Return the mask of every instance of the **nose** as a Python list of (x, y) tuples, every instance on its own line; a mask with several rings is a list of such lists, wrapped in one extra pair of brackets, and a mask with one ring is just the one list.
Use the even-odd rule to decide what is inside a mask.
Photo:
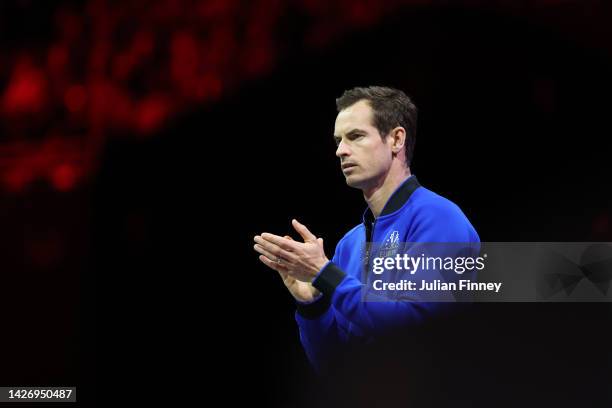
[(350, 155), (350, 151), (349, 149), (343, 141), (339, 141), (341, 142), (339, 143), (336, 151), (336, 156), (340, 158), (349, 156)]

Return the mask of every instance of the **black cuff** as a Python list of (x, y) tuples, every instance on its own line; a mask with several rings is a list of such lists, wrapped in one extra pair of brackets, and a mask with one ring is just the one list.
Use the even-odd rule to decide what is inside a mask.
[(328, 263), (323, 269), (312, 283), (313, 286), (325, 295), (331, 299), (332, 296), (337, 286), (343, 281), (347, 274), (339, 268), (332, 262), (328, 262)]
[(297, 302), (297, 312), (303, 317), (309, 319), (315, 319), (319, 317), (325, 313), (329, 309), (331, 302), (329, 296), (323, 295), (318, 299), (311, 303), (305, 303)]

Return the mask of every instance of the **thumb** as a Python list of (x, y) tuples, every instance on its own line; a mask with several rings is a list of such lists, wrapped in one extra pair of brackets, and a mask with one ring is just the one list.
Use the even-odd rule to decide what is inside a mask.
[(286, 280), (289, 276), (287, 272), (279, 269), (277, 271), (284, 282)]
[(317, 239), (316, 236), (311, 233), (307, 228), (307, 227), (300, 223), (295, 219), (292, 219), (292, 224), (296, 231), (301, 235), (305, 242), (308, 242), (313, 241)]

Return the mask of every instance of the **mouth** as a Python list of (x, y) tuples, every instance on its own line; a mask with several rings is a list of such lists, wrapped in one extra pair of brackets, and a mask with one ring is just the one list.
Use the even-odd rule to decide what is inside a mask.
[(341, 167), (343, 171), (345, 171), (349, 169), (357, 166), (356, 164), (350, 163), (345, 163), (344, 165), (343, 163)]

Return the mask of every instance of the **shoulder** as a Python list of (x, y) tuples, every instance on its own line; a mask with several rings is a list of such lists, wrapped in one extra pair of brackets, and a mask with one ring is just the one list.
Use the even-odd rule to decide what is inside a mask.
[(413, 239), (417, 242), (427, 240), (434, 242), (446, 241), (467, 242), (471, 242), (479, 240), (477, 233), (467, 217), (457, 204), (448, 199), (425, 188), (422, 187), (415, 191), (414, 199), (410, 206), (409, 212), (412, 216), (411, 228)]
[(338, 242), (337, 246), (340, 246), (345, 243), (353, 243), (359, 239), (364, 236), (364, 232), (363, 232), (365, 228), (363, 224), (358, 224), (346, 233)]
[(453, 218), (457, 217), (461, 218), (465, 218), (464, 214), (457, 204), (446, 198), (434, 192), (423, 187), (420, 187), (415, 193), (410, 207), (415, 216), (426, 217), (433, 216), (447, 218)]
[(364, 232), (365, 228), (363, 224), (359, 224), (350, 230), (340, 239), (336, 245), (334, 253), (333, 261), (338, 262), (343, 258), (344, 254), (352, 252), (355, 247), (361, 242), (360, 239), (364, 240), (365, 235)]

